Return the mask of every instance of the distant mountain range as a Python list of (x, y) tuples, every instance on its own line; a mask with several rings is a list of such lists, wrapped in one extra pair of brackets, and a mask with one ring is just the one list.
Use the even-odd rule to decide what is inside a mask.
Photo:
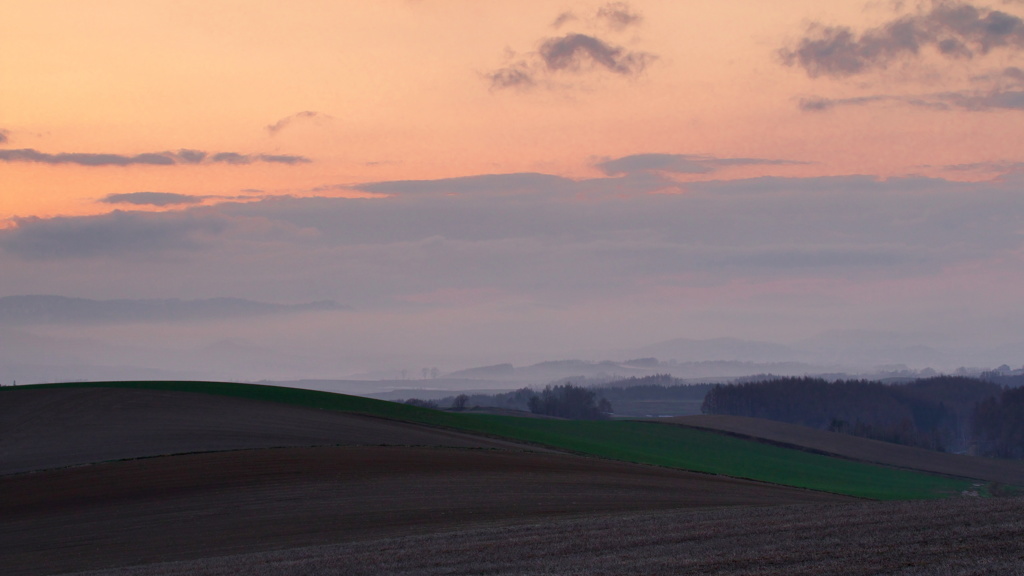
[(156, 322), (247, 317), (274, 314), (336, 310), (347, 308), (333, 301), (323, 301), (292, 305), (266, 303), (237, 298), (216, 298), (193, 300), (167, 299), (131, 299), (97, 300), (50, 295), (21, 295), (0, 298), (0, 324), (7, 325), (109, 323)]

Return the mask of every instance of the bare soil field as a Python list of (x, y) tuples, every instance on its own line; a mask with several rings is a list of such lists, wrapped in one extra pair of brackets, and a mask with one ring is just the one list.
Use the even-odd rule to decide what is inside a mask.
[(334, 445), (416, 445), (462, 447), (523, 447), (509, 442), (371, 417), (291, 406), (277, 403), (208, 394), (120, 388), (68, 388), (64, 389), (28, 389), (9, 392), (0, 397), (0, 474), (6, 474), (112, 460), (180, 453), (289, 446)]
[(87, 576), (232, 576), (241, 574), (257, 576), (491, 575), (735, 575), (758, 576), (785, 574), (795, 576), (846, 575), (1018, 575), (1024, 573), (1024, 501), (1017, 499), (961, 499), (936, 502), (900, 502), (627, 513), (552, 520), (541, 523), (480, 526), (466, 529), (341, 544), (91, 572)]
[[(391, 574), (935, 574), (1024, 574), (1024, 500), (963, 498), (936, 502), (868, 503), (851, 498), (724, 477), (564, 454), (510, 442), (390, 420), (211, 394), (122, 388), (59, 388), (13, 391), (0, 396), (0, 574), (14, 576), (90, 572), (95, 576)], [(887, 445), (843, 436), (811, 449), (880, 463), (876, 446), (863, 459), (836, 449), (848, 440)], [(801, 428), (772, 437), (747, 434), (776, 442), (807, 446), (808, 430)], [(903, 457), (896, 465), (928, 470)], [(932, 452), (921, 462), (934, 464)]]
[[(855, 501), (849, 498), (722, 477), (566, 455), (489, 449), (382, 447), (317, 447), (249, 450), (148, 458), (0, 477), (0, 551), (4, 575), (38, 575), (284, 549), (446, 531), (481, 524), (536, 522), (576, 515), (730, 506), (748, 506)], [(420, 551), (429, 557), (437, 551)]]
[(723, 432), (748, 438), (759, 439), (787, 446), (798, 447), (855, 460), (953, 476), (965, 477), (1020, 486), (1024, 486), (1024, 462), (984, 458), (944, 453), (825, 431), (769, 420), (736, 416), (712, 415), (701, 415), (659, 419), (663, 423)]

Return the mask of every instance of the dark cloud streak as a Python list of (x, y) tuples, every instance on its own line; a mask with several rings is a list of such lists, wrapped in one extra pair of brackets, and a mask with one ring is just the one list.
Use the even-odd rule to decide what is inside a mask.
[(630, 76), (640, 74), (649, 62), (654, 59), (654, 55), (643, 52), (628, 51), (621, 47), (613, 46), (598, 38), (582, 34), (569, 34), (562, 37), (548, 39), (540, 47), (539, 54), (548, 70), (557, 71), (567, 70), (578, 71), (587, 60), (617, 74)]
[(227, 224), (224, 219), (212, 215), (189, 212), (155, 213), (115, 211), (107, 214), (97, 216), (42, 218), (14, 218), (15, 227), (0, 231), (0, 248), (25, 260), (41, 260), (150, 255), (168, 252), (201, 250), (205, 243), (203, 238), (215, 236), (223, 232)]
[(480, 196), (488, 196), (496, 194), (514, 194), (544, 190), (548, 192), (563, 192), (571, 189), (576, 184), (573, 180), (551, 175), (536, 173), (517, 173), (513, 174), (498, 174), (471, 176), (433, 180), (415, 180), (366, 183), (351, 185), (350, 189), (366, 192), (385, 194), (404, 194), (427, 195), (450, 194), (470, 194)]
[(22, 162), (48, 164), (74, 164), (84, 166), (118, 166), (141, 165), (158, 165), (162, 166), (173, 165), (177, 163), (173, 154), (169, 153), (146, 153), (133, 156), (129, 156), (114, 154), (68, 153), (50, 154), (31, 149), (15, 149), (13, 150), (0, 150), (0, 161), (9, 162)]
[(125, 204), (159, 206), (168, 206), (198, 204), (203, 202), (204, 197), (173, 193), (159, 192), (136, 192), (134, 193), (110, 194), (99, 201), (103, 203), (114, 204)]
[(718, 158), (700, 155), (670, 154), (637, 154), (614, 159), (605, 160), (594, 165), (608, 176), (648, 172), (664, 172), (688, 174), (705, 174), (714, 172), (722, 168), (732, 166), (757, 165), (785, 165), (806, 164), (797, 161), (750, 158)]
[(976, 112), (996, 110), (1024, 110), (1024, 90), (1016, 89), (1000, 90), (981, 91), (970, 90), (911, 96), (879, 95), (835, 99), (815, 96), (799, 99), (799, 109), (808, 112), (825, 112), (839, 107), (868, 105), (877, 103), (890, 102), (916, 107), (940, 111), (961, 110)]
[[(658, 55), (647, 52), (628, 49), (602, 37), (607, 31), (620, 32), (641, 22), (642, 16), (624, 2), (611, 2), (600, 7), (594, 15), (580, 22), (591, 29), (588, 33), (570, 32), (561, 36), (542, 39), (536, 52), (520, 58), (510, 49), (506, 57), (507, 65), (481, 75), (489, 82), (491, 91), (509, 89), (529, 90), (544, 81), (566, 73), (578, 74), (604, 71), (627, 77), (638, 77)], [(551, 25), (557, 29), (580, 19), (572, 12), (562, 12)]]
[(931, 47), (940, 55), (949, 59), (970, 59), (998, 48), (1024, 49), (1024, 21), (1014, 15), (997, 10), (979, 8), (964, 2), (939, 1), (932, 4), (929, 9), (897, 18), (880, 26), (869, 29), (858, 35), (850, 27), (813, 24), (807, 34), (793, 46), (782, 49), (779, 54), (784, 64), (801, 68), (812, 78), (822, 76), (847, 77), (886, 67), (898, 59), (919, 57), (924, 48)]
[(271, 136), (275, 136), (281, 131), (297, 122), (313, 121), (318, 122), (332, 121), (335, 119), (332, 116), (315, 111), (303, 111), (281, 119), (276, 122), (265, 127), (267, 131)]
[(93, 167), (110, 166), (129, 166), (138, 165), (161, 166), (189, 165), (217, 163), (225, 163), (238, 165), (259, 162), (291, 164), (309, 163), (309, 159), (301, 156), (283, 155), (246, 155), (233, 152), (218, 153), (211, 155), (203, 151), (184, 149), (174, 152), (145, 153), (132, 156), (115, 154), (77, 153), (66, 153), (50, 154), (31, 149), (0, 150), (0, 162), (19, 162), (58, 165), (66, 164)]

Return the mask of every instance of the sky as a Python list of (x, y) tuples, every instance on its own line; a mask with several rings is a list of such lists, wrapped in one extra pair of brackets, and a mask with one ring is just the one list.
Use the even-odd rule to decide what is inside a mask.
[[(270, 350), (299, 357), (273, 376), (331, 377), (399, 367), (436, 366), (449, 370), (490, 363), (547, 361), (591, 350), (624, 350), (674, 338), (742, 338), (790, 344), (841, 331), (893, 335), (948, 351), (950, 366), (992, 361), (1022, 364), (1024, 263), (1024, 1), (736, 0), (593, 2), (430, 0), (331, 1), (189, 0), (119, 1), (6, 1), (0, 28), (0, 267), (0, 297), (39, 294), (103, 300), (240, 298), (289, 305), (332, 299), (338, 310), (260, 318), (0, 326), (7, 342), (91, 341), (141, 357), (137, 349)], [(187, 367), (204, 375), (202, 361)]]

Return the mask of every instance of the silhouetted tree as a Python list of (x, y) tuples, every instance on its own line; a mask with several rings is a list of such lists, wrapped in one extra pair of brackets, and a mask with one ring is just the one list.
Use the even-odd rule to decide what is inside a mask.
[(605, 398), (599, 405), (596, 393), (589, 389), (568, 384), (553, 386), (549, 385), (538, 395), (532, 397), (528, 402), (529, 409), (533, 413), (573, 419), (584, 419), (589, 420), (606, 419), (611, 411), (611, 405)]
[(725, 414), (770, 419), (816, 428), (937, 450), (966, 450), (970, 433), (968, 425), (974, 405), (998, 392), (998, 386), (972, 378), (943, 376), (899, 384), (886, 384), (861, 380), (829, 382), (820, 378), (776, 378), (764, 381), (713, 386), (705, 398), (701, 411), (710, 414)]
[(1004, 389), (998, 398), (990, 398), (977, 404), (972, 420), (972, 429), (976, 454), (984, 456), (1019, 459), (1024, 458), (1024, 388)]

